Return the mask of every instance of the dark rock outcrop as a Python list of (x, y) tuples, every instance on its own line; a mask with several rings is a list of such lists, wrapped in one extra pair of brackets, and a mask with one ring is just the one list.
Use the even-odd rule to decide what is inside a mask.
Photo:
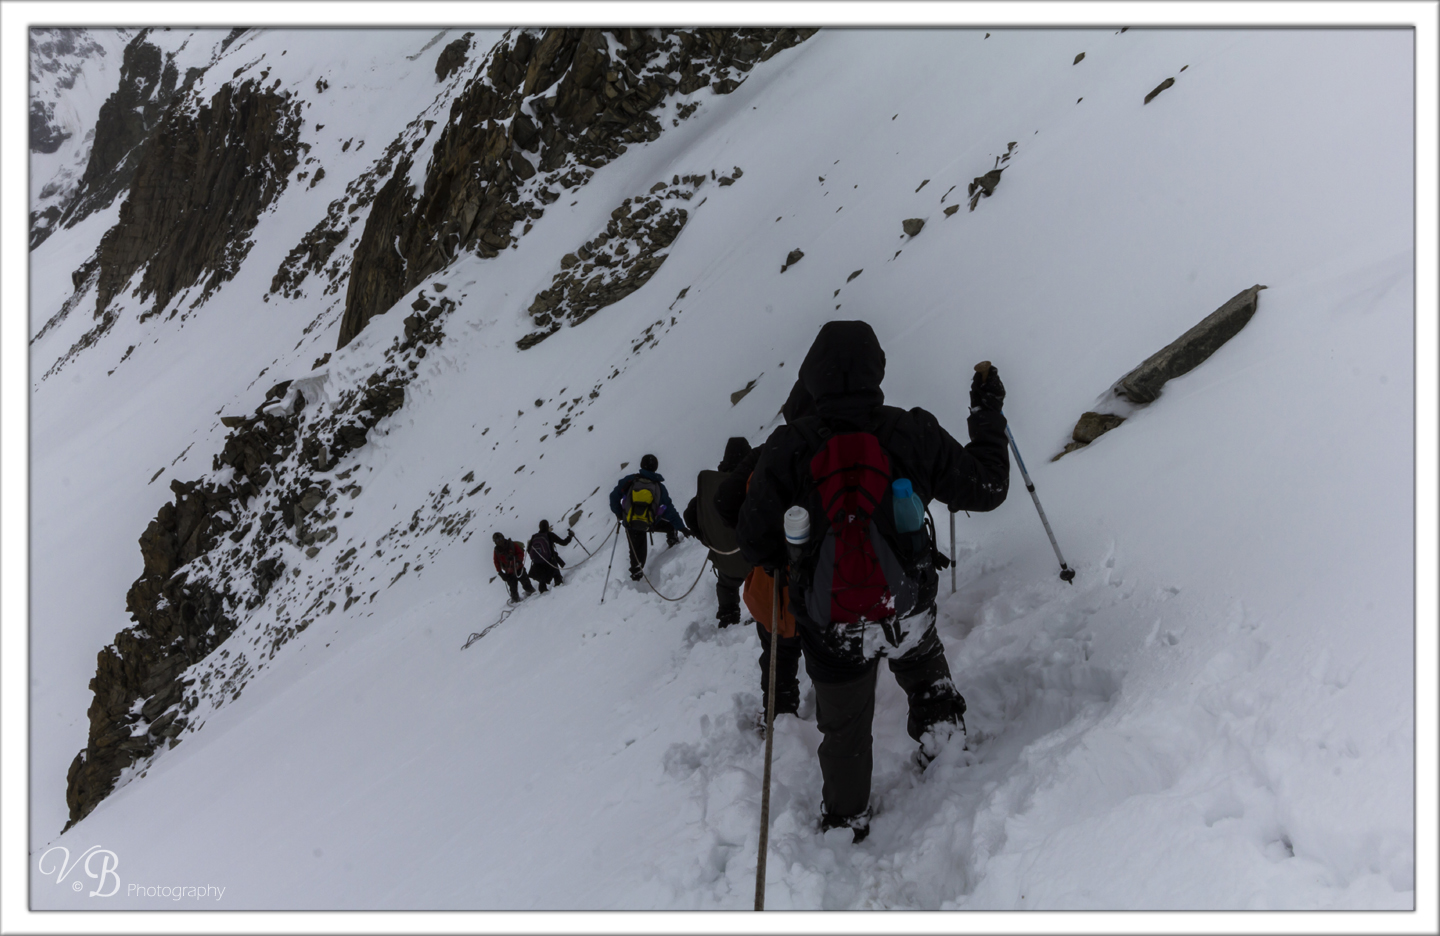
[(1257, 284), (1239, 293), (1177, 339), (1148, 358), (1138, 367), (1123, 377), (1115, 387), (1116, 394), (1136, 403), (1148, 403), (1157, 398), (1164, 383), (1191, 370), (1204, 361), (1245, 326), (1258, 308), (1258, 292), (1267, 287)]
[(1125, 421), (1124, 417), (1112, 414), (1102, 414), (1094, 411), (1084, 413), (1072, 431), (1072, 440), (1082, 444), (1087, 444)]
[(49, 102), (31, 99), (29, 115), (29, 148), (32, 153), (49, 154), (56, 152), (70, 135), (61, 128), (55, 119), (53, 107)]
[(705, 182), (705, 176), (686, 176), (671, 185), (658, 183), (647, 196), (626, 200), (612, 212), (607, 228), (560, 261), (561, 270), (553, 276), (551, 286), (537, 294), (528, 310), (539, 329), (519, 339), (517, 345), (523, 350), (535, 345), (567, 323), (573, 326), (643, 287), (669, 256), (663, 252), (675, 239), (690, 217), (685, 209), (672, 203), (691, 199), (694, 190)]
[[(126, 767), (138, 766), (191, 729), (190, 716), (203, 699), (237, 698), (252, 670), (241, 647), (228, 662), (234, 671), (228, 679), (214, 679), (203, 671), (228, 651), (217, 654), (246, 613), (258, 609), (287, 569), (281, 542), (299, 543), (311, 558), (336, 535), (336, 502), (341, 494), (358, 495), (361, 487), (353, 482), (331, 490), (354, 469), (335, 472), (339, 460), (367, 442), (370, 429), (402, 408), (415, 361), (443, 342), (443, 318), (457, 306), (448, 297), (432, 302), (422, 296), (405, 324), (405, 337), (387, 350), (388, 365), (358, 388), (344, 391), (322, 418), (300, 418), (323, 375), (274, 384), (252, 414), (221, 417), (229, 432), (211, 467), (222, 481), (170, 483), (175, 499), (163, 506), (139, 539), (145, 569), (126, 595), (132, 623), (98, 654), (87, 746), (74, 758), (67, 779), (68, 827), (86, 816), (112, 789)], [(305, 629), (313, 618), (305, 616), (298, 624), (278, 623), (266, 632), (268, 654)], [(469, 516), (444, 518), (457, 531)]]
[(75, 197), (64, 212), (59, 224), (71, 227), (95, 211), (109, 206), (118, 195), (130, 187), (145, 150), (145, 143), (161, 122), (169, 106), (196, 77), (188, 74), (183, 82), (173, 61), (167, 61), (161, 50), (147, 40), (150, 30), (142, 30), (124, 49), (118, 89), (101, 105), (88, 161)]
[(184, 669), (208, 654), (234, 630), (235, 623), (226, 611), (227, 597), (204, 582), (190, 582), (175, 570), (215, 547), (228, 529), (224, 511), (234, 498), (233, 492), (213, 485), (186, 484), (173, 480), (174, 501), (164, 506), (139, 539), (145, 570), (127, 594), (127, 606), (134, 623), (98, 654), (96, 674), (88, 686), (95, 693), (89, 711), (89, 742), (73, 761), (67, 775), (68, 827), (83, 818), (109, 793), (124, 768), (152, 755), (161, 744), (171, 743), (186, 726)]
[[(492, 258), (515, 241), (514, 225), (539, 218), (561, 190), (581, 187), (594, 169), (618, 157), (630, 144), (655, 140), (661, 133), (660, 107), (673, 93), (688, 94), (708, 86), (723, 94), (734, 90), (753, 66), (813, 35), (814, 30), (768, 29), (645, 30), (551, 29), (513, 32), (492, 50), (484, 73), (473, 78), (453, 104), (448, 121), (435, 144), (422, 189), (413, 196), (407, 179), (409, 163), (399, 165), (377, 199), (355, 253), (338, 344), (343, 347), (375, 316), (388, 310), (398, 299), (464, 251)], [(693, 102), (677, 109), (673, 125), (699, 105)]]
[(1144, 97), (1143, 105), (1146, 105), (1158, 95), (1165, 90), (1174, 85), (1175, 81), (1173, 77), (1166, 79)]
[(253, 79), (237, 86), (227, 84), (194, 115), (172, 109), (146, 145), (116, 224), (101, 242), (97, 318), (138, 270), (145, 268), (138, 292), (144, 298), (155, 297), (151, 313), (160, 311), (179, 292), (200, 282), (206, 296), (234, 274), (250, 248), (249, 234), (263, 211), (282, 190), (298, 161), (299, 109), (288, 95), (264, 90)]
[(467, 55), (473, 33), (467, 32), (464, 36), (449, 43), (438, 56), (435, 68), (437, 81), (443, 81), (462, 67), (467, 59)]
[(982, 176), (974, 178), (968, 187), (969, 205), (969, 210), (974, 211), (981, 197), (990, 197), (997, 186), (1006, 167), (1000, 167), (989, 171)]
[[(1166, 382), (1190, 371), (1202, 363), (1243, 328), (1258, 309), (1258, 292), (1268, 287), (1257, 284), (1236, 295), (1174, 341), (1152, 355), (1114, 384), (1106, 398), (1113, 407), (1124, 408), (1147, 405), (1159, 397), (1161, 389)], [(1090, 444), (1098, 437), (1123, 423), (1126, 416), (1089, 410), (1082, 415), (1072, 431), (1072, 440), (1050, 460), (1055, 461), (1072, 451)]]

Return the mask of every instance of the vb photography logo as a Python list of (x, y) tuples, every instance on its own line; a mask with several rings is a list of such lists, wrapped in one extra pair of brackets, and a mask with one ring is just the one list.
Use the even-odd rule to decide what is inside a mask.
[[(41, 854), (37, 868), (43, 876), (56, 875), (56, 884), (63, 884), (73, 871), (80, 867), (83, 874), (96, 881), (96, 888), (88, 893), (90, 897), (110, 897), (115, 895), (121, 887), (121, 880), (118, 874), (119, 858), (114, 852), (97, 845), (88, 849), (72, 861), (67, 847), (55, 845)], [(85, 889), (85, 884), (77, 872), (76, 878), (70, 885), (71, 889), (78, 893)]]
[[(63, 885), (73, 872), (75, 878), (68, 886), (78, 894), (86, 889), (82, 875), (95, 881), (95, 887), (87, 896), (107, 898), (121, 893), (122, 883), (118, 870), (119, 859), (115, 852), (97, 845), (91, 847), (72, 860), (68, 848), (61, 846), (50, 847), (41, 855), (37, 865), (39, 872), (46, 877), (54, 875), (56, 885)], [(129, 884), (124, 886), (124, 896), (167, 899), (171, 901), (212, 899), (219, 902), (227, 888), (210, 885), (184, 886), (158, 886)]]

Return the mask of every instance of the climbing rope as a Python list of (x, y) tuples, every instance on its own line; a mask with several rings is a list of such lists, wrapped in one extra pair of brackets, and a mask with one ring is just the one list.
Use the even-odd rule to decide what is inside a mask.
[(462, 647), (462, 650), (466, 649), (479, 640), (500, 624), (504, 622), (513, 611), (513, 607), (505, 609), (498, 620), (482, 630), (483, 631), (471, 633)]
[(614, 534), (617, 528), (612, 528), (605, 538), (598, 544), (596, 550), (592, 552), (586, 548), (582, 542), (577, 538), (575, 542), (586, 552), (586, 558), (581, 560), (568, 568), (572, 571), (579, 567), (599, 553), (605, 542), (609, 541), (610, 537)]
[(708, 554), (700, 567), (700, 571), (695, 581), (689, 589), (684, 594), (677, 598), (670, 598), (659, 592), (658, 588), (649, 579), (642, 569), (641, 572), (642, 576), (655, 594), (664, 600), (671, 602), (677, 602), (682, 600), (687, 597), (697, 586), (709, 561)]

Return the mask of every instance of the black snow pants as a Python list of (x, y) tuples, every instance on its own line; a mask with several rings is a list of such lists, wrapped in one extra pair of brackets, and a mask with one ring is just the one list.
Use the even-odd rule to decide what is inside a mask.
[(508, 575), (501, 573), (501, 578), (508, 586), (512, 602), (518, 602), (520, 598), (518, 585), (522, 584), (527, 595), (533, 593), (535, 589), (529, 576), (523, 568), (517, 575)]
[(647, 556), (648, 550), (648, 532), (665, 533), (668, 545), (674, 545), (678, 540), (678, 534), (673, 525), (663, 519), (653, 524), (650, 531), (636, 530), (625, 527), (630, 553), (630, 575), (632, 580), (640, 580)]
[[(816, 687), (817, 725), (823, 736), (818, 752), (823, 781), (822, 795), (825, 814), (839, 818), (856, 817), (868, 808), (873, 763), (872, 728), (879, 657), (863, 662), (845, 660), (825, 654), (817, 640), (803, 642), (807, 671)], [(955, 730), (963, 731), (964, 699), (956, 689), (935, 627), (933, 611), (918, 645), (903, 656), (886, 660), (909, 702), (907, 733), (921, 744), (922, 751), (933, 757), (939, 744)]]
[(717, 619), (722, 627), (739, 623), (742, 614), (740, 594), (740, 589), (744, 582), (744, 577), (737, 577), (729, 575), (716, 569), (717, 581), (716, 587), (717, 605)]

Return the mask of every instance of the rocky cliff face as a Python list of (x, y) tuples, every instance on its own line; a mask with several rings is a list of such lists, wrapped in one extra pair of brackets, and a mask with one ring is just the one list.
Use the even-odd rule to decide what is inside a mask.
[[(176, 745), (202, 702), (217, 708), (240, 695), (260, 660), (268, 657), (338, 603), (330, 596), (344, 586), (346, 605), (359, 598), (342, 578), (357, 550), (342, 554), (332, 575), (304, 589), (308, 606), (271, 608), (261, 653), (251, 658), (243, 648), (220, 650), (245, 615), (264, 605), (274, 585), (288, 573), (284, 544), (296, 544), (312, 560), (336, 533), (337, 503), (362, 493), (342, 459), (365, 444), (371, 429), (404, 406), (405, 388), (420, 360), (444, 342), (443, 322), (456, 304), (446, 297), (420, 298), (405, 323), (405, 334), (387, 351), (385, 366), (355, 387), (337, 389), (331, 401), (324, 374), (274, 385), (251, 415), (222, 417), (230, 432), (211, 466), (221, 481), (170, 483), (174, 499), (162, 507), (139, 539), (145, 569), (128, 591), (126, 606), (134, 623), (98, 654), (86, 747), (73, 759), (67, 778), (68, 827), (88, 815), (130, 768), (141, 769), (162, 747)], [(439, 504), (435, 521), (459, 536), (471, 513), (444, 511)]]
[[(368, 322), (464, 250), (489, 258), (514, 244), (515, 226), (536, 218), (567, 189), (583, 186), (590, 172), (623, 154), (628, 144), (656, 139), (661, 134), (664, 103), (675, 94), (687, 95), (707, 86), (722, 94), (732, 92), (754, 65), (807, 38), (814, 30), (648, 30), (550, 29), (537, 34), (522, 31), (494, 49), (485, 72), (473, 79), (455, 103), (427, 170), (422, 190), (413, 195), (406, 180), (411, 164), (402, 162), (378, 196), (355, 255), (339, 340), (343, 348)], [(674, 125), (694, 111), (679, 106), (669, 119)]]
[[(106, 334), (115, 323), (110, 302), (138, 274), (142, 275), (132, 294), (154, 302), (141, 320), (160, 313), (176, 295), (198, 287), (185, 315), (237, 271), (252, 246), (249, 236), (259, 217), (284, 188), (300, 157), (298, 100), (263, 89), (254, 79), (236, 86), (228, 84), (195, 111), (173, 106), (145, 140), (131, 149), (115, 172), (135, 161), (117, 223), (104, 235), (95, 254), (71, 274), (76, 296), (38, 334), (43, 335), (65, 317), (92, 286), (96, 288), (95, 324), (46, 372), (47, 377)], [(96, 193), (109, 187), (109, 182), (95, 186)], [(75, 205), (89, 198), (88, 188)]]
[[(448, 317), (457, 304), (433, 281), (419, 294), (378, 371), (334, 386), (320, 358), (312, 376), (274, 385), (251, 414), (221, 418), (230, 431), (206, 481), (171, 482), (173, 496), (139, 538), (145, 569), (126, 595), (132, 623), (98, 654), (88, 742), (70, 765), (67, 792), (71, 825), (83, 818), (130, 772), (143, 771), (150, 758), (200, 726), (205, 712), (237, 697), (264, 661), (325, 613), (363, 599), (345, 575), (365, 543), (311, 564), (336, 532), (344, 501), (362, 494), (347, 458), (382, 420), (400, 410), (420, 361), (444, 343)], [(295, 294), (310, 272), (329, 276), (326, 294), (348, 288), (339, 345), (465, 251), (493, 258), (529, 229), (514, 230), (638, 141), (652, 140), (696, 111), (698, 101), (669, 107), (667, 99), (707, 87), (729, 94), (755, 64), (807, 38), (814, 30), (557, 30), (510, 33), (455, 100), (418, 190), (409, 185), (414, 157), (433, 124), (418, 116), (289, 254), (271, 281), (270, 293)], [(142, 316), (188, 314), (243, 263), (258, 216), (279, 197), (307, 147), (299, 142), (300, 100), (264, 86), (265, 75), (226, 85), (203, 105), (185, 101), (186, 82), (146, 48), (141, 36), (126, 49), (128, 85), (107, 119), (113, 139), (90, 160), (115, 174), (134, 161), (118, 222), (75, 275), (76, 297), (95, 284), (97, 324), (57, 367), (113, 324), (112, 300), (127, 288), (151, 306)], [(616, 207), (608, 226), (556, 263), (560, 271), (530, 307), (537, 327), (522, 349), (639, 288), (651, 277), (688, 217), (685, 205), (703, 184), (730, 185), (743, 174), (736, 169), (664, 181)], [(483, 490), (482, 481), (467, 490), (434, 492), (433, 501), (372, 544), (387, 549), (418, 530), (467, 537), (472, 510), (458, 502)], [(468, 34), (437, 53), (436, 80), (448, 80), (473, 54)], [(331, 259), (365, 206), (369, 214), (352, 258)], [(169, 94), (170, 106), (147, 131), (144, 102)], [(243, 647), (225, 643), (248, 620)], [(105, 189), (99, 167), (93, 192)]]
[(72, 225), (96, 210), (110, 205), (119, 194), (127, 189), (139, 163), (143, 146), (180, 89), (180, 76), (173, 61), (168, 61), (159, 48), (148, 40), (150, 30), (143, 30), (124, 49), (119, 86), (100, 108), (88, 162), (75, 199), (65, 211), (60, 224)]
[(251, 246), (248, 236), (260, 214), (284, 188), (288, 177), (298, 162), (299, 106), (286, 95), (272, 93), (252, 79), (238, 86), (227, 84), (198, 112), (172, 111), (149, 141), (132, 179), (129, 196), (121, 206), (119, 223), (101, 241), (96, 315), (104, 312), (112, 297), (143, 269), (139, 292), (142, 298), (154, 297), (153, 313), (162, 310), (177, 293), (199, 284), (201, 300), (235, 272)]
[(51, 165), (39, 181), (39, 190), (32, 189), (30, 212), (30, 245), (33, 250), (53, 232), (80, 192), (88, 153), (97, 129), (88, 123), (94, 115), (77, 106), (75, 99), (76, 82), (84, 77), (87, 83), (101, 82), (108, 69), (104, 60), (129, 38), (129, 30), (31, 29), (29, 39), (29, 150), (32, 155), (52, 155), (67, 150), (60, 165)]

